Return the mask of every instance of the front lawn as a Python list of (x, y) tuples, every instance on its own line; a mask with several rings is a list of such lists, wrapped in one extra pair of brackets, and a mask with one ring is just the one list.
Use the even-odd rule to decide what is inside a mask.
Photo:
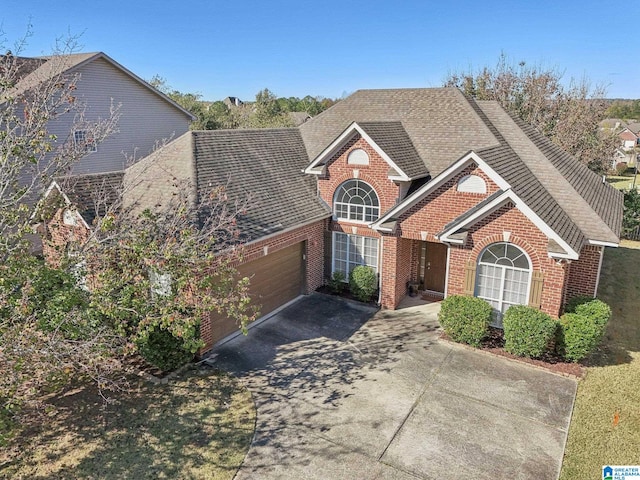
[(640, 358), (640, 242), (623, 241), (621, 248), (606, 248), (598, 296), (612, 307), (613, 315), (608, 325), (605, 338), (599, 352), (590, 359), (585, 377), (579, 385), (560, 479), (565, 480), (574, 479), (601, 478), (602, 465), (638, 465), (640, 461)]
[(255, 423), (255, 411), (250, 393), (229, 376), (207, 369), (194, 369), (163, 386), (140, 381), (133, 393), (116, 396), (120, 403), (104, 406), (93, 388), (78, 388), (51, 400), (46, 413), (18, 436), (9, 448), (0, 451), (0, 478), (23, 479), (65, 479), (69, 478), (90, 479), (106, 478), (159, 479), (232, 479), (244, 458), (253, 435)]

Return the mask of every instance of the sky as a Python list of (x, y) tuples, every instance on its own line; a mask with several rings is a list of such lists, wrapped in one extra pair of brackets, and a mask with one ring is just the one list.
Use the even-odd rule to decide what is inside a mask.
[(339, 98), (360, 89), (373, 88), (440, 87), (448, 73), (475, 71), (485, 66), (495, 66), (502, 52), (512, 62), (553, 68), (563, 73), (563, 81), (587, 78), (594, 84), (606, 85), (608, 98), (640, 98), (640, 64), (634, 51), (636, 30), (632, 20), (623, 20), (628, 6), (617, 8), (610, 2), (591, 0), (432, 1), (268, 0), (201, 1), (93, 0), (0, 0), (0, 49), (16, 51), (16, 41), (22, 39), (30, 24), (32, 32), (20, 54), (28, 56), (50, 54), (57, 38), (79, 36), (80, 52), (102, 51), (146, 81), (159, 74), (173, 90), (200, 94), (204, 100), (219, 100), (231, 95), (250, 101), (260, 89), (268, 88), (278, 96), (316, 96)]

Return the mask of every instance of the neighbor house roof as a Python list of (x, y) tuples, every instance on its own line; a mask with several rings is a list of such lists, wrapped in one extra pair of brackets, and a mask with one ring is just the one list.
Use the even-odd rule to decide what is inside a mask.
[(93, 52), (36, 57), (15, 57), (17, 64), (17, 82), (13, 89), (8, 90), (5, 94), (13, 96), (20, 95), (41, 84), (48, 81), (55, 81), (62, 75), (73, 75), (84, 65), (99, 59), (104, 60), (162, 98), (191, 119), (195, 120), (195, 116), (164, 94), (123, 66), (102, 52)]

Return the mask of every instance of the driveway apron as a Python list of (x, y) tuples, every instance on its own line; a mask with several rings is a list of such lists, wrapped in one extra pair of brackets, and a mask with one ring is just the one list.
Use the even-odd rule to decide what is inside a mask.
[(257, 410), (257, 422), (254, 440), (236, 479), (428, 479), (469, 478), (554, 479), (558, 477), (576, 388), (576, 381), (504, 359), (440, 341), (437, 320), (438, 303), (379, 313), (371, 307), (316, 293), (302, 299), (249, 331), (249, 335), (236, 337), (214, 350), (217, 366), (238, 376), (252, 392)]

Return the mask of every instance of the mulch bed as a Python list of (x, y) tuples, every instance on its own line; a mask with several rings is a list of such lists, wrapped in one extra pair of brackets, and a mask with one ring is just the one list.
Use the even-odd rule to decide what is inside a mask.
[(377, 293), (373, 295), (373, 300), (367, 302), (363, 302), (359, 300), (349, 292), (348, 288), (345, 288), (341, 293), (337, 293), (332, 290), (326, 285), (322, 285), (316, 289), (316, 292), (329, 295), (336, 296), (347, 299), (357, 302), (363, 303), (374, 306), (377, 306), (377, 301), (378, 295)]
[[(585, 373), (585, 369), (580, 363), (567, 362), (561, 357), (554, 352), (546, 352), (542, 357), (535, 359), (514, 355), (504, 350), (504, 342), (503, 333), (500, 329), (489, 327), (488, 335), (482, 341), (479, 349), (486, 352), (538, 367), (561, 375), (582, 378)], [(441, 338), (454, 343), (446, 334), (442, 331)]]

